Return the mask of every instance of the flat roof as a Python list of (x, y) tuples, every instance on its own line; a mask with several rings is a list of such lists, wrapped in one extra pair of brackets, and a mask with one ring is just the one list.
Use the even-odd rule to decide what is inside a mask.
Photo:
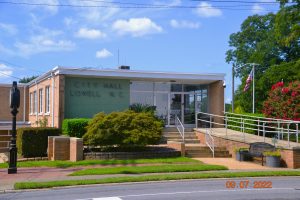
[(85, 68), (63, 67), (59, 66), (54, 68), (48, 72), (38, 77), (32, 81), (28, 85), (33, 84), (45, 78), (47, 78), (52, 75), (50, 74), (59, 75), (59, 74), (63, 75), (79, 77), (95, 77), (110, 78), (127, 79), (141, 81), (155, 81), (172, 82), (176, 82), (195, 83), (204, 84), (211, 83), (217, 81), (221, 81), (225, 80), (225, 73), (197, 73), (175, 72), (148, 71), (137, 70), (115, 69), (103, 69), (89, 68)]

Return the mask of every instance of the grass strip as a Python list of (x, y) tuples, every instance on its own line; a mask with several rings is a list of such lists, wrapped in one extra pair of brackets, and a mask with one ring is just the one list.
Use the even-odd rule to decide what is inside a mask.
[[(201, 161), (200, 161), (185, 157), (177, 157), (173, 158), (162, 158), (146, 159), (142, 159), (120, 160), (85, 160), (76, 162), (66, 161), (27, 161), (19, 162), (17, 163), (17, 167), (51, 167), (64, 168), (80, 166), (99, 165), (123, 165), (144, 164), (163, 164), (184, 163), (201, 163)], [(9, 164), (5, 163), (0, 163), (0, 168), (7, 168)]]
[(256, 172), (250, 171), (252, 172), (225, 172), (203, 173), (181, 174), (169, 174), (155, 175), (141, 176), (119, 177), (115, 177), (99, 179), (69, 180), (60, 181), (40, 182), (19, 182), (15, 183), (14, 188), (18, 190), (23, 189), (37, 189), (59, 187), (66, 186), (87, 185), (98, 184), (117, 183), (136, 182), (157, 181), (170, 180), (191, 179), (195, 179), (218, 178), (228, 178), (251, 177), (260, 177), (283, 176), (300, 176), (300, 171), (254, 171)]
[(179, 165), (173, 164), (174, 165), (170, 165), (148, 166), (132, 166), (118, 167), (100, 168), (86, 169), (74, 172), (75, 173), (70, 174), (70, 176), (75, 176), (94, 175), (115, 174), (132, 174), (151, 173), (182, 172), (204, 171), (221, 170), (227, 170), (228, 168), (224, 166), (216, 165), (191, 164), (183, 164)]

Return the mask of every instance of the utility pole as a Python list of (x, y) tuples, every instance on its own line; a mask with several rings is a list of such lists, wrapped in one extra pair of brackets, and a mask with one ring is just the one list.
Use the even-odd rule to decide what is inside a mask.
[(9, 151), (10, 152), (9, 159), (9, 163), (8, 174), (13, 174), (17, 173), (17, 156), (16, 137), (16, 116), (18, 112), (18, 109), (20, 105), (20, 92), (18, 88), (17, 87), (17, 83), (18, 82), (14, 81), (12, 87), (10, 91), (10, 102), (11, 114), (13, 115), (12, 120), (12, 134)]

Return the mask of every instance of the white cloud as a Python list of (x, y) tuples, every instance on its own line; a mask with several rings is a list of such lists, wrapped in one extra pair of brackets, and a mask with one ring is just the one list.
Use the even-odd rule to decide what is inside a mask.
[(77, 23), (73, 18), (67, 17), (66, 18), (65, 17), (63, 21), (66, 26), (69, 27)]
[(208, 17), (206, 18), (213, 17), (217, 17), (222, 15), (222, 11), (219, 9), (214, 7), (210, 4), (206, 2), (202, 2), (197, 6), (196, 10), (196, 14), (201, 17)]
[(178, 21), (178, 20), (173, 19), (170, 21), (170, 25), (174, 28), (183, 28), (198, 29), (200, 27), (200, 23), (196, 22), (192, 22), (184, 20), (182, 20)]
[(130, 34), (135, 37), (143, 36), (149, 34), (159, 33), (162, 32), (163, 29), (155, 23), (148, 18), (132, 18), (127, 21), (125, 20), (118, 20), (114, 22), (112, 27), (113, 29), (114, 30), (118, 32), (118, 34), (122, 35), (126, 34)]
[(256, 3), (256, 5), (255, 3), (252, 7), (252, 13), (254, 14), (258, 14), (264, 12), (265, 10), (263, 7)]
[(0, 23), (0, 30), (2, 30), (8, 33), (8, 34), (15, 35), (18, 31), (16, 27), (14, 25), (10, 24)]
[[(34, 5), (29, 6), (28, 8), (40, 11), (46, 11), (50, 14), (55, 15), (58, 11), (58, 6), (52, 6), (52, 5), (58, 5), (59, 3), (59, 1), (57, 0), (26, 0), (22, 2), (26, 3), (37, 4), (37, 5), (36, 6)], [(50, 5), (51, 5), (51, 6), (39, 6), (38, 4), (45, 4)]]
[(0, 72), (0, 78), (11, 76), (13, 74), (13, 70), (9, 67), (4, 64), (1, 64), (0, 62), (0, 70), (1, 74)]
[(172, 1), (167, 2), (169, 1), (165, 2), (167, 1), (156, 1), (152, 4), (155, 5), (165, 5), (167, 7), (173, 6), (177, 6), (181, 5), (181, 0), (170, 0)]
[(28, 57), (28, 56), (40, 53), (49, 52), (69, 51), (74, 49), (76, 45), (72, 42), (68, 40), (61, 40), (55, 39), (46, 35), (38, 35), (30, 38), (31, 39), (27, 42), (19, 42), (15, 43), (15, 46), (18, 50), (20, 56)]
[[(83, 7), (84, 8), (77, 8), (78, 12), (78, 15), (82, 18), (88, 23), (98, 24), (105, 21), (110, 19), (117, 14), (119, 14), (120, 9), (117, 4), (110, 3), (98, 1), (83, 1), (73, 0), (69, 0), (69, 4), (77, 5), (79, 6), (83, 6)], [(84, 6), (92, 6), (90, 7), (84, 7)], [(109, 5), (111, 7), (106, 7)]]
[(99, 58), (106, 58), (114, 55), (111, 53), (111, 52), (104, 48), (104, 49), (101, 50), (96, 52), (96, 57)]
[(107, 35), (99, 30), (95, 29), (80, 28), (78, 32), (76, 33), (76, 37), (84, 38), (89, 39), (94, 39), (105, 38), (106, 36)]

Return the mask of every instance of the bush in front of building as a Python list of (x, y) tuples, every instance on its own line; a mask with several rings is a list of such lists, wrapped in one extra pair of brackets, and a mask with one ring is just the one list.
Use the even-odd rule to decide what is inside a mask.
[(156, 106), (154, 106), (146, 104), (134, 103), (135, 104), (131, 104), (129, 107), (129, 110), (131, 110), (138, 113), (143, 112), (149, 112), (153, 114), (154, 114), (156, 110)]
[(84, 134), (85, 134), (87, 130), (86, 128), (88, 124), (91, 119), (85, 118), (76, 118), (72, 119), (64, 119), (62, 125), (62, 131), (64, 135), (67, 135), (71, 137), (75, 137), (82, 138)]
[(137, 113), (137, 112), (130, 111), (118, 112), (113, 112), (109, 114), (100, 113), (96, 114), (89, 124), (87, 128), (87, 133), (83, 136), (84, 144), (91, 146), (102, 146), (132, 147), (139, 147), (148, 145), (153, 144), (157, 144), (161, 138), (162, 131), (163, 125), (162, 121), (158, 119), (151, 113), (147, 112), (143, 112)]
[(59, 136), (61, 133), (60, 129), (54, 128), (39, 128), (31, 127), (29, 128), (19, 128), (17, 131), (17, 143), (18, 153), (24, 157), (26, 158), (31, 157), (42, 157), (47, 155), (48, 140), (48, 136)]

